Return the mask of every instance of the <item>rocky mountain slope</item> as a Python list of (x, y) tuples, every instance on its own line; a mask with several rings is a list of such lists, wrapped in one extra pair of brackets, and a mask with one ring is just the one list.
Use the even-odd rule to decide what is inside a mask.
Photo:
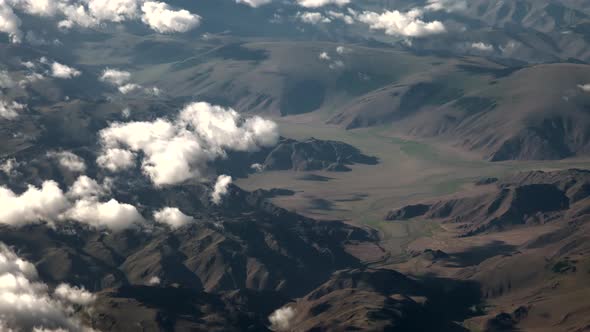
[(528, 224), (536, 225), (565, 219), (570, 221), (581, 220), (588, 217), (590, 173), (584, 170), (566, 170), (568, 171), (522, 173), (505, 179), (497, 183), (488, 184), (483, 186), (492, 188), (479, 193), (474, 193), (462, 197), (430, 203), (406, 206), (391, 212), (385, 218), (389, 220), (406, 220), (418, 217), (436, 220), (443, 222), (457, 224), (465, 236), (488, 232), (500, 231)]

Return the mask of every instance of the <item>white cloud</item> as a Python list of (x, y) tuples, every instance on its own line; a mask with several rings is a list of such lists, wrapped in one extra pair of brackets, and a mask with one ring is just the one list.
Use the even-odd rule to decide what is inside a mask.
[(11, 77), (7, 71), (0, 71), (0, 89), (8, 88), (12, 88), (14, 85), (14, 83)]
[[(141, 85), (133, 83), (128, 83), (131, 79), (131, 73), (127, 71), (123, 71), (115, 69), (106, 68), (103, 72), (100, 78), (101, 81), (105, 82), (117, 87), (120, 93), (126, 94), (142, 89)], [(159, 89), (155, 88), (150, 89), (144, 89), (144, 93), (145, 92), (149, 94), (154, 93), (159, 93)]]
[[(340, 60), (336, 60), (332, 61), (332, 57), (326, 52), (322, 52), (319, 56), (319, 59), (323, 61), (327, 61), (330, 62), (328, 66), (331, 69), (338, 69), (344, 67), (344, 62)], [(341, 54), (343, 53), (338, 53)]]
[(89, 11), (92, 16), (99, 20), (117, 22), (121, 22), (127, 19), (131, 19), (137, 17), (138, 7), (138, 0), (89, 0), (88, 5)]
[(582, 91), (586, 92), (590, 92), (590, 83), (586, 84), (581, 85), (583, 84), (578, 85), (578, 86)]
[[(45, 181), (39, 189), (30, 185), (25, 192), (19, 195), (5, 187), (0, 186), (0, 210), (0, 223), (18, 226), (44, 221), (53, 223), (57, 221), (71, 220), (83, 223), (99, 228), (107, 228), (116, 231), (131, 227), (135, 224), (144, 220), (136, 208), (131, 205), (120, 203), (113, 199), (105, 203), (97, 201), (100, 195), (106, 191), (104, 183), (100, 189), (96, 188), (97, 184), (94, 180), (81, 176), (76, 182), (66, 196), (55, 181)], [(81, 198), (73, 204), (68, 198)]]
[(99, 185), (95, 180), (87, 176), (83, 175), (78, 177), (76, 181), (72, 185), (66, 195), (71, 198), (90, 198), (95, 197), (97, 198), (103, 196), (106, 192), (108, 188), (104, 186)]
[[(17, 43), (22, 40), (23, 34), (20, 28), (21, 24), (20, 18), (15, 14), (14, 9), (31, 15), (47, 17), (59, 17), (58, 27), (64, 29), (70, 29), (76, 26), (87, 28), (95, 28), (106, 22), (114, 22), (118, 23), (139, 18), (155, 30), (162, 32), (184, 32), (198, 25), (200, 21), (200, 17), (185, 10), (173, 10), (164, 2), (137, 0), (0, 0), (0, 31), (8, 34), (12, 42)], [(33, 38), (32, 41), (38, 40)]]
[(87, 306), (91, 304), (95, 301), (96, 297), (95, 295), (89, 292), (82, 287), (76, 287), (63, 283), (58, 285), (54, 291), (54, 295), (58, 298), (65, 302), (82, 306)]
[(94, 27), (98, 26), (99, 20), (94, 17), (92, 17), (85, 6), (81, 4), (72, 4), (60, 3), (60, 11), (66, 18), (58, 23), (58, 27), (66, 29), (69, 29), (76, 25), (87, 28)]
[(6, 0), (0, 0), (0, 32), (7, 33), (12, 43), (20, 43), (24, 34), (20, 31), (21, 21), (18, 16), (17, 17), (12, 8)]
[(162, 92), (162, 90), (160, 88), (156, 87), (152, 87), (150, 88), (145, 88), (144, 91), (146, 93), (149, 95), (156, 96), (160, 96)]
[(409, 37), (420, 37), (446, 32), (445, 26), (439, 21), (425, 22), (421, 19), (423, 12), (418, 9), (414, 9), (407, 12), (393, 11), (387, 11), (380, 13), (366, 11), (358, 15), (357, 19), (361, 22), (369, 25), (370, 29), (379, 30), (384, 30), (385, 34)]
[(494, 50), (494, 48), (492, 45), (484, 43), (485, 42), (479, 42), (475, 43), (472, 43), (470, 47), (479, 51), (486, 52), (490, 52)]
[(346, 5), (350, 3), (350, 0), (297, 0), (297, 3), (301, 6), (308, 8), (317, 8), (322, 7), (328, 5), (334, 5), (341, 6)]
[(139, 152), (143, 153), (142, 170), (157, 186), (180, 183), (192, 178), (203, 179), (209, 161), (225, 156), (225, 150), (246, 151), (254, 151), (263, 146), (270, 146), (276, 144), (278, 137), (277, 128), (274, 122), (257, 117), (243, 119), (236, 111), (207, 103), (200, 102), (187, 105), (174, 120), (160, 119), (150, 122), (114, 123), (99, 133), (104, 153), (99, 156), (98, 163), (102, 166), (113, 160), (108, 155), (112, 149), (121, 149), (125, 151)]
[(262, 172), (264, 170), (264, 166), (262, 164), (258, 163), (255, 163), (250, 166), (251, 169), (257, 172)]
[(123, 71), (115, 69), (107, 68), (103, 71), (103, 72), (100, 78), (103, 81), (111, 84), (116, 86), (120, 86), (125, 84), (129, 81), (131, 77), (131, 73), (127, 71)]
[(45, 181), (39, 189), (30, 185), (25, 192), (19, 195), (16, 194), (6, 187), (0, 186), (0, 206), (3, 206), (0, 210), (0, 223), (12, 225), (18, 225), (37, 222), (42, 220), (49, 221), (53, 221), (57, 219), (61, 212), (65, 210), (70, 204), (56, 182), (52, 181)]
[(186, 10), (172, 10), (166, 3), (153, 1), (146, 1), (141, 7), (142, 13), (142, 21), (156, 31), (161, 33), (180, 32), (185, 32), (194, 28), (200, 24), (201, 18), (199, 15), (193, 14)]
[(62, 218), (74, 220), (98, 228), (107, 228), (117, 232), (131, 227), (134, 225), (142, 222), (143, 218), (134, 206), (128, 204), (120, 203), (116, 200), (112, 199), (107, 202), (100, 202), (92, 198), (86, 198), (77, 201), (74, 205), (63, 214)]
[(18, 117), (20, 111), (24, 109), (27, 106), (14, 101), (10, 102), (9, 102), (2, 100), (0, 100), (0, 118), (2, 118), (8, 120), (12, 120)]
[(148, 281), (148, 285), (155, 286), (160, 284), (161, 282), (160, 278), (156, 276), (152, 276)]
[(195, 220), (191, 217), (182, 213), (178, 208), (166, 207), (154, 213), (154, 219), (156, 222), (166, 224), (170, 226), (171, 228), (176, 229)]
[(32, 15), (45, 16), (53, 16), (56, 12), (58, 8), (58, 1), (54, 0), (21, 0), (23, 1), (17, 2), (23, 10), (27, 13)]
[(330, 23), (331, 19), (325, 16), (318, 12), (303, 12), (305, 13), (298, 12), (296, 16), (301, 22), (309, 24)]
[(343, 68), (345, 65), (343, 61), (339, 60), (335, 60), (334, 62), (330, 63), (329, 68), (332, 69), (336, 69)]
[(331, 58), (327, 52), (321, 52), (319, 56), (319, 59), (322, 60), (330, 61), (331, 59)]
[(328, 10), (327, 15), (333, 19), (335, 19), (340, 20), (349, 25), (354, 24), (354, 19), (352, 16), (342, 13), (333, 11), (329, 11)]
[(242, 3), (255, 8), (264, 5), (268, 4), (273, 1), (271, 0), (236, 0), (236, 3)]
[(290, 307), (284, 307), (276, 310), (269, 316), (269, 320), (271, 324), (271, 329), (275, 331), (285, 331), (289, 330), (292, 324), (292, 321), (296, 313), (294, 309)]
[(85, 162), (82, 158), (71, 152), (67, 151), (51, 151), (47, 153), (47, 157), (56, 159), (62, 167), (69, 170), (73, 172), (83, 172), (86, 170), (86, 166)]
[(19, 81), (19, 86), (24, 87), (29, 84), (44, 79), (44, 77), (42, 74), (32, 72), (34, 73), (27, 74), (23, 79)]
[(125, 107), (127, 108), (124, 108), (121, 112), (122, 117), (126, 119), (130, 117), (131, 115), (131, 111), (129, 107)]
[(227, 194), (229, 185), (233, 182), (231, 176), (223, 175), (219, 175), (214, 186), (214, 189), (211, 195), (211, 199), (214, 204), (220, 204), (223, 197)]
[(137, 84), (130, 83), (121, 86), (117, 89), (123, 94), (127, 94), (130, 93), (139, 89), (141, 89), (141, 86)]
[(428, 0), (428, 4), (425, 8), (426, 10), (439, 11), (443, 11), (452, 12), (465, 10), (467, 7), (467, 0)]
[(136, 162), (136, 157), (134, 153), (130, 151), (124, 149), (114, 148), (110, 148), (103, 151), (97, 159), (97, 164), (101, 167), (106, 169), (112, 172), (115, 172), (123, 170), (128, 169), (134, 166)]
[(58, 286), (53, 295), (49, 291), (49, 287), (38, 280), (38, 274), (33, 264), (20, 258), (4, 244), (0, 242), (0, 330), (5, 331), (84, 331), (89, 332), (93, 330), (82, 325), (80, 321), (72, 316), (76, 311), (74, 305), (83, 308), (92, 304), (95, 296), (81, 288), (74, 287), (64, 284)]
[(8, 176), (15, 176), (17, 173), (17, 167), (21, 164), (15, 160), (17, 159), (11, 158), (7, 159), (4, 163), (0, 164), (0, 171), (4, 173)]
[(63, 64), (57, 62), (53, 62), (51, 65), (51, 76), (58, 78), (64, 79), (68, 79), (79, 76), (81, 72), (73, 68)]
[(352, 52), (352, 50), (343, 46), (339, 46), (336, 48), (336, 52), (341, 55), (346, 54)]

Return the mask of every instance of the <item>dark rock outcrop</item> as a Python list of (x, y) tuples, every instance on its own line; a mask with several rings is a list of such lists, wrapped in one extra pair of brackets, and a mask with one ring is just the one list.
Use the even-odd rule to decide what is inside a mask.
[(386, 216), (386, 220), (406, 220), (414, 218), (419, 216), (423, 216), (430, 209), (430, 205), (422, 204), (417, 204), (415, 205), (409, 205), (397, 210), (392, 211)]

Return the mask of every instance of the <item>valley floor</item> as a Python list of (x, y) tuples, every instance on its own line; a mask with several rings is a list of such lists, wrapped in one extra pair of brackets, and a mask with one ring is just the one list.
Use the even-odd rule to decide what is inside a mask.
[[(372, 227), (379, 230), (382, 239), (379, 244), (349, 245), (348, 251), (372, 267), (392, 269), (414, 276), (434, 275), (454, 279), (482, 281), (482, 293), (486, 287), (499, 287), (512, 277), (489, 272), (497, 268), (496, 264), (515, 264), (552, 256), (553, 252), (526, 252), (521, 259), (502, 260), (502, 256), (520, 254), (519, 249), (535, 239), (559, 230), (564, 224), (548, 224), (502, 232), (463, 237), (455, 226), (421, 218), (415, 218), (409, 221), (384, 221), (388, 211), (407, 205), (485, 193), (489, 186), (475, 186), (474, 181), (490, 177), (505, 177), (525, 171), (538, 170), (550, 171), (574, 168), (590, 169), (590, 161), (586, 159), (571, 159), (559, 161), (532, 161), (492, 162), (484, 161), (481, 156), (467, 155), (441, 142), (421, 141), (394, 136), (386, 127), (348, 131), (319, 122), (316, 114), (279, 119), (281, 134), (286, 137), (298, 139), (310, 137), (343, 141), (360, 149), (363, 153), (378, 157), (380, 162), (377, 166), (353, 165), (353, 172), (313, 172), (320, 177), (310, 177), (301, 172), (262, 172), (237, 181), (238, 185), (247, 190), (278, 188), (286, 188), (295, 191), (296, 195), (275, 197), (272, 201), (277, 205), (320, 220), (343, 220), (352, 224)], [(522, 302), (535, 307), (529, 314), (531, 318), (521, 323), (520, 327), (526, 330), (542, 331), (565, 330), (577, 325), (568, 325), (568, 320), (580, 322), (580, 314), (589, 312), (590, 308), (575, 299), (590, 292), (590, 287), (579, 288), (588, 277), (552, 275), (517, 291), (506, 291), (498, 295), (483, 294), (485, 306), (483, 313), (465, 321), (463, 325), (471, 330), (483, 330), (489, 320), (502, 312), (514, 312)], [(426, 261), (417, 255), (427, 250), (438, 250), (454, 257), (462, 257), (456, 264), (444, 264), (431, 259)], [(532, 281), (535, 275), (544, 275), (546, 266), (532, 264), (528, 272)], [(559, 312), (550, 313), (561, 301), (566, 303)], [(544, 328), (548, 324), (553, 327)]]

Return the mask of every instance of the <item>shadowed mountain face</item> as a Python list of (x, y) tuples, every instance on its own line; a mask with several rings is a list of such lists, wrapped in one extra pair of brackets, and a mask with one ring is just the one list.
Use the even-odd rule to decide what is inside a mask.
[[(422, 242), (430, 247), (421, 247), (413, 252), (409, 261), (393, 266), (406, 273), (435, 273), (453, 276), (478, 283), (483, 297), (495, 307), (479, 317), (468, 320), (471, 326), (487, 331), (533, 330), (548, 325), (557, 330), (583, 329), (587, 321), (581, 317), (587, 314), (586, 300), (576, 300), (581, 293), (587, 292), (588, 246), (589, 197), (587, 187), (590, 180), (588, 170), (572, 170), (544, 172), (539, 171), (525, 172), (505, 177), (492, 183), (476, 185), (477, 190), (466, 190), (453, 198), (420, 205), (428, 208), (417, 217), (409, 219), (408, 223), (416, 223), (422, 220), (444, 223), (446, 228), (453, 229), (454, 240)], [(413, 205), (392, 212), (389, 216), (400, 223), (405, 211), (414, 210)]]
[(496, 184), (492, 183), (486, 186), (494, 186), (493, 190), (489, 190), (485, 193), (477, 193), (464, 197), (440, 201), (430, 204), (411, 205), (392, 211), (386, 216), (386, 220), (405, 220), (418, 217), (438, 220), (444, 222), (459, 224), (464, 235), (468, 236), (486, 232), (492, 232), (510, 229), (520, 225), (549, 223), (556, 220), (585, 218), (587, 213), (586, 208), (589, 196), (588, 188), (590, 181), (590, 174), (583, 170), (568, 170), (566, 171), (524, 173), (504, 179)]
[[(452, 320), (465, 315), (465, 309), (479, 301), (479, 290), (475, 283), (458, 283), (448, 280), (416, 280), (390, 270), (361, 269), (338, 271), (325, 283), (294, 303), (288, 305), (295, 313), (293, 329), (309, 331), (314, 330), (322, 331), (335, 330), (426, 331), (434, 329), (441, 331), (466, 331)], [(444, 298), (453, 296), (463, 298), (451, 306), (444, 306)]]
[[(197, 222), (173, 231), (154, 225), (151, 231), (132, 230), (121, 233), (99, 233), (77, 227), (52, 230), (46, 226), (34, 225), (16, 229), (8, 227), (0, 235), (0, 241), (20, 248), (25, 255), (37, 263), (44, 280), (55, 282), (66, 281), (83, 285), (92, 290), (99, 290), (105, 287), (133, 284), (147, 284), (151, 277), (159, 277), (162, 286), (176, 284), (210, 292), (226, 291), (236, 289), (271, 290), (294, 296), (321, 281), (334, 270), (360, 264), (343, 250), (343, 244), (349, 241), (375, 241), (374, 235), (362, 229), (335, 222), (318, 223), (278, 208), (235, 187), (222, 208), (216, 208), (209, 203), (208, 192), (202, 188), (189, 186), (162, 191), (137, 189), (137, 204), (147, 207), (166, 202), (175, 206), (182, 206), (185, 212), (197, 216)], [(195, 202), (190, 205), (184, 202)]]
[(375, 165), (379, 162), (377, 158), (363, 154), (360, 150), (346, 143), (334, 141), (327, 141), (312, 138), (301, 141), (290, 139), (281, 139), (276, 146), (252, 153), (230, 153), (227, 158), (216, 162), (216, 167), (226, 173), (235, 176), (245, 176), (250, 173), (258, 171), (316, 171), (320, 170), (334, 172), (347, 172), (352, 170), (349, 166), (357, 164), (370, 165)]

